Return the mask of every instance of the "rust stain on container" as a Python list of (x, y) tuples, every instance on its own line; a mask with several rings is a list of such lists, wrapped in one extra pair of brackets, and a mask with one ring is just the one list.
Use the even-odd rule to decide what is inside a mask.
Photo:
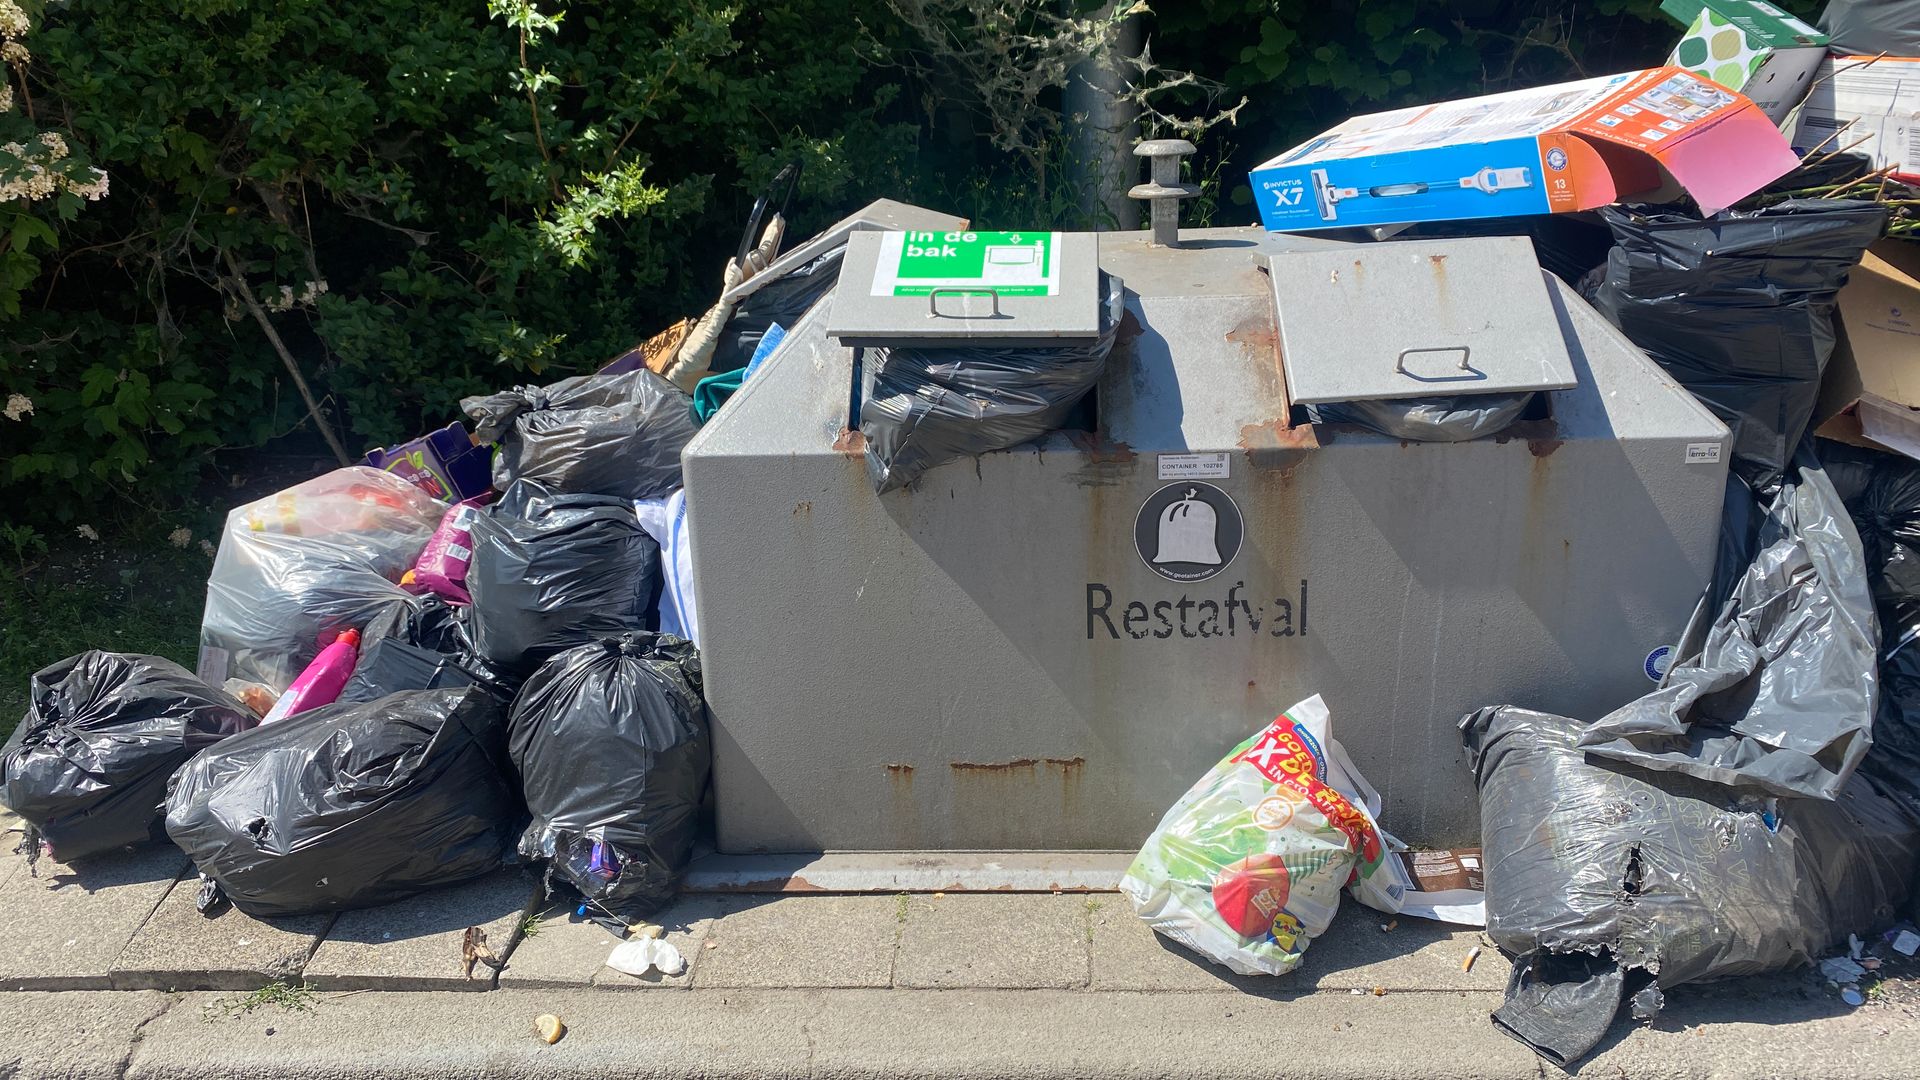
[(810, 518), (811, 512), (813, 505), (811, 501), (803, 501), (797, 503), (793, 512), (794, 516), (797, 516)]
[(950, 763), (950, 768), (957, 773), (990, 774), (1004, 774), (1022, 770), (1030, 772), (1041, 762), (1037, 758), (1020, 758), (998, 763), (984, 763), (957, 761)]
[(1108, 439), (1104, 432), (1071, 431), (1067, 433), (1069, 441), (1078, 449), (1087, 454), (1090, 462), (1097, 464), (1123, 464), (1133, 462), (1137, 456), (1136, 452), (1125, 443)]
[(1495, 442), (1503, 444), (1516, 439), (1525, 440), (1530, 453), (1536, 458), (1547, 458), (1564, 444), (1557, 426), (1549, 419), (1527, 420), (1515, 423), (1494, 436)]
[(833, 449), (841, 453), (855, 456), (863, 455), (866, 447), (864, 435), (856, 429), (843, 429), (832, 445)]
[(913, 765), (901, 763), (889, 763), (884, 766), (890, 779), (898, 783), (902, 782), (910, 787), (915, 769)]

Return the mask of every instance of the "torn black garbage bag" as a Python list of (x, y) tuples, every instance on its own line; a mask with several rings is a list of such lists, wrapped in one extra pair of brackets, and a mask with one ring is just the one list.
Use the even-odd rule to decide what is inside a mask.
[(1094, 341), (1048, 347), (1012, 347), (987, 344), (952, 347), (901, 346), (865, 349), (859, 427), (865, 441), (865, 461), (877, 493), (904, 488), (933, 466), (967, 456), (1015, 446), (1057, 428), (1099, 379), (1115, 341), (1124, 308), (1121, 280), (1102, 274), (1102, 328)]
[(630, 501), (605, 496), (556, 493), (535, 482), (522, 480), (512, 484), (502, 498), (471, 521), (472, 557), (466, 584), (472, 597), (469, 628), (477, 655), (500, 670), (524, 676), (559, 651), (604, 637), (646, 628), (661, 576), (658, 545), (641, 526)]
[(1579, 1060), (1593, 1048), (1624, 998), (1632, 994), (1637, 1016), (1658, 1010), (1662, 988), (1803, 966), (1850, 933), (1866, 934), (1896, 917), (1920, 861), (1920, 827), (1859, 777), (1846, 784), (1834, 800), (1782, 799), (1742, 793), (1691, 777), (1589, 761), (1578, 744), (1582, 725), (1562, 717), (1504, 707), (1478, 710), (1460, 725), (1480, 796), (1488, 930), (1497, 945), (1519, 958), (1505, 1004), (1494, 1022), (1559, 1065)]
[(641, 916), (669, 901), (690, 856), (710, 767), (708, 723), (701, 694), (701, 664), (693, 643), (676, 637), (642, 632), (599, 641), (555, 656), (526, 682), (511, 714), (509, 754), (518, 772), (532, 819), (518, 846), (527, 859), (548, 860), (550, 878), (558, 877), (614, 914)]
[(95, 651), (86, 652), (46, 667), (30, 677), (28, 710), (0, 753), (0, 800), (30, 826), (26, 847), (29, 860), (38, 856), (38, 839), (62, 863), (150, 839), (163, 839), (162, 818), (169, 776), (198, 751), (257, 725), (257, 717), (237, 700), (203, 682), (173, 662), (153, 656)]
[(257, 917), (304, 914), (375, 906), (480, 876), (499, 867), (521, 820), (522, 809), (504, 759), (505, 713), (498, 700), (480, 688), (407, 691), (363, 704), (335, 704), (253, 729), (197, 756), (176, 774), (167, 802), (167, 834), (239, 909)]
[(1835, 344), (1832, 309), (1835, 295), (1869, 244), (1885, 231), (1887, 211), (1876, 202), (1796, 198), (1754, 211), (1729, 210), (1710, 217), (1649, 206), (1607, 207), (1599, 211), (1616, 238), (1599, 288), (1591, 298), (1594, 307), (1733, 429), (1733, 469), (1755, 489), (1770, 494), (1805, 432), (1817, 399), (1822, 372)]
[(522, 386), (494, 394), (463, 399), (461, 407), (475, 422), (475, 440), (500, 444), (493, 465), (494, 487), (504, 491), (516, 479), (539, 481), (555, 492), (605, 495), (631, 500), (661, 496), (681, 486), (680, 454), (696, 431), (688, 395), (654, 373), (641, 369), (620, 374), (573, 377), (544, 387)]
[(1604, 716), (1581, 736), (1581, 748), (1597, 756), (1781, 796), (1833, 799), (1868, 750), (1876, 705), (1878, 632), (1858, 535), (1836, 491), (1805, 449), (1768, 508), (1758, 533), (1756, 554), (1714, 620), (1699, 651), (1673, 664), (1661, 688)]
[(520, 682), (484, 661), (474, 649), (468, 627), (469, 609), (450, 605), (441, 597), (426, 595), (397, 602), (370, 623), (363, 635), (358, 662), (336, 701), (363, 703), (401, 691), (482, 685), (492, 690), (503, 703), (510, 702)]

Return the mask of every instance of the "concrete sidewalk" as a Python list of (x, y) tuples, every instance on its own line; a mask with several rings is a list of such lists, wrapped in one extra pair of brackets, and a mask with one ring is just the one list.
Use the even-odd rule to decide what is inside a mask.
[[(689, 895), (657, 917), (691, 965), (681, 977), (636, 979), (603, 966), (616, 938), (564, 911), (535, 912), (535, 882), (514, 871), (377, 910), (310, 919), (256, 920), (230, 910), (210, 920), (193, 910), (194, 881), (179, 853), (157, 849), (30, 873), (16, 856), (0, 859), (0, 895), (15, 916), (0, 948), (0, 1072), (7, 1075), (384, 1077), (605, 1076), (1437, 1076), (1533, 1077), (1555, 1072), (1488, 1024), (1509, 968), (1490, 948), (1468, 972), (1460, 965), (1479, 933), (1411, 919), (1389, 920), (1349, 902), (1298, 972), (1276, 979), (1238, 979), (1155, 937), (1115, 894)], [(1621, 1023), (1582, 1072), (1613, 1076), (1920, 1076), (1920, 1020), (1910, 982), (1895, 982), (1858, 1010), (1801, 975), (1680, 990), (1655, 1024)], [(506, 967), (464, 977), (460, 938), (477, 924)], [(566, 1020), (570, 1033), (555, 1047), (533, 1039), (532, 1018), (551, 1011)], [(310, 990), (248, 993), (271, 982)]]

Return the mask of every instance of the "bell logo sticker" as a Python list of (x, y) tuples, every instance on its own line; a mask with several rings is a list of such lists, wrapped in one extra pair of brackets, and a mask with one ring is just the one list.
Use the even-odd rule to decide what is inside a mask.
[(1235, 559), (1245, 530), (1237, 507), (1224, 491), (1207, 483), (1185, 482), (1162, 487), (1144, 502), (1136, 519), (1135, 538), (1140, 557), (1151, 570), (1172, 581), (1189, 582), (1204, 580), (1222, 572)]

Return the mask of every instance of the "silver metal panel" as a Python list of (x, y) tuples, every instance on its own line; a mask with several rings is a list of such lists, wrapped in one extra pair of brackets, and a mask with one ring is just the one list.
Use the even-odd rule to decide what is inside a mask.
[(829, 335), (848, 345), (877, 345), (908, 342), (962, 344), (975, 341), (1038, 342), (1092, 338), (1100, 333), (1097, 243), (1095, 233), (1054, 233), (1053, 257), (1058, 265), (1056, 291), (1048, 295), (1014, 295), (986, 286), (940, 287), (928, 295), (891, 295), (882, 276), (883, 247), (891, 233), (875, 232), (851, 236), (827, 329)]
[[(714, 746), (720, 851), (1134, 850), (1171, 803), (1233, 745), (1309, 693), (1325, 695), (1338, 737), (1385, 798), (1384, 825), (1416, 844), (1450, 844), (1477, 837), (1477, 803), (1454, 725), (1468, 709), (1505, 702), (1594, 717), (1654, 687), (1642, 670), (1647, 653), (1677, 637), (1712, 567), (1724, 463), (1689, 464), (1689, 446), (1727, 443), (1727, 430), (1557, 281), (1547, 295), (1578, 383), (1550, 396), (1552, 418), (1469, 444), (1406, 444), (1380, 436), (1289, 427), (1265, 279), (1245, 257), (1307, 247), (1242, 231), (1207, 231), (1214, 248), (1147, 256), (1134, 235), (1101, 238), (1130, 287), (1129, 318), (1099, 393), (1102, 435), (1056, 433), (1030, 445), (937, 467), (911, 490), (874, 496), (855, 436), (844, 432), (852, 353), (827, 338), (818, 308), (690, 446), (684, 460)], [(1154, 572), (1134, 539), (1141, 507), (1162, 488), (1160, 454), (1220, 453), (1228, 475), (1214, 479), (1245, 523), (1242, 546), (1217, 577), (1183, 584)], [(1167, 623), (1127, 621), (1133, 603)]]
[(1366, 244), (1335, 251), (1281, 253), (1270, 259), (1290, 399), (1301, 404), (1568, 388), (1575, 378), (1530, 241), (1524, 237), (1490, 237)]

